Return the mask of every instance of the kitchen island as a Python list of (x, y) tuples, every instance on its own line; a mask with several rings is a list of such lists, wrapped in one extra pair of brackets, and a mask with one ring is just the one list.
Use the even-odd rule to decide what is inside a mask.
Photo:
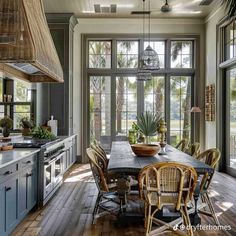
[(11, 234), (10, 233), (23, 218), (34, 208), (38, 208), (45, 204), (53, 195), (63, 182), (63, 176), (64, 174), (76, 160), (76, 134), (68, 137), (62, 137), (57, 141), (41, 147), (42, 148), (15, 148), (12, 150), (0, 152), (0, 235), (3, 236)]

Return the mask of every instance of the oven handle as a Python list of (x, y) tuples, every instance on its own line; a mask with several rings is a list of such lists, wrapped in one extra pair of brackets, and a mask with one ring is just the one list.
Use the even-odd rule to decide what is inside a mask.
[(48, 165), (55, 161), (59, 158), (59, 155), (60, 157), (63, 152), (64, 154), (64, 152), (62, 149), (61, 151), (55, 154), (48, 160), (44, 161), (44, 165)]

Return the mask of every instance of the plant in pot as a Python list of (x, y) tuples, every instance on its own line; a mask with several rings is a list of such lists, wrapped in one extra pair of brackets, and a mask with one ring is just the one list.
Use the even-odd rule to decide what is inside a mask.
[(0, 126), (2, 129), (3, 138), (4, 137), (8, 137), (10, 134), (10, 130), (12, 129), (13, 125), (13, 121), (10, 117), (6, 116), (0, 120)]
[(144, 113), (143, 113), (137, 117), (137, 125), (140, 133), (142, 133), (145, 137), (145, 143), (150, 143), (150, 137), (156, 135), (157, 133), (158, 128), (158, 124), (161, 118), (161, 116), (159, 115), (155, 115), (152, 113), (148, 111)]
[(52, 140), (56, 139), (56, 136), (51, 132), (47, 129), (42, 127), (35, 127), (32, 131), (31, 133), (33, 138), (35, 139), (46, 140)]
[(27, 118), (29, 117), (23, 117), (20, 121), (20, 125), (22, 128), (22, 135), (25, 136), (29, 136), (31, 134), (31, 130), (34, 126), (32, 121)]

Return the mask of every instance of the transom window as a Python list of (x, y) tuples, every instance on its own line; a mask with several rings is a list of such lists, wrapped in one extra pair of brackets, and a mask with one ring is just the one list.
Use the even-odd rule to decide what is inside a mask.
[[(110, 40), (93, 39), (87, 41), (89, 50), (86, 58), (88, 58), (87, 73), (90, 89), (87, 103), (90, 111), (89, 117), (88, 132), (90, 140), (94, 138), (100, 141), (105, 148), (109, 150), (111, 146), (111, 142), (115, 140), (127, 140), (128, 131), (137, 120), (137, 116), (143, 112), (150, 111), (154, 114), (160, 115), (165, 118), (168, 128), (167, 139), (168, 143), (174, 145), (183, 138), (191, 139), (191, 114), (190, 112), (193, 100), (191, 91), (195, 72), (193, 55), (194, 39), (183, 39), (175, 40), (170, 38), (164, 39), (153, 39), (149, 42), (143, 40), (138, 38), (131, 40), (113, 38)], [(139, 54), (140, 50), (144, 49), (149, 45), (158, 53), (160, 64), (160, 70), (152, 70), (152, 77), (150, 81), (137, 81), (136, 73), (139, 66)], [(157, 140), (156, 136), (153, 141)]]

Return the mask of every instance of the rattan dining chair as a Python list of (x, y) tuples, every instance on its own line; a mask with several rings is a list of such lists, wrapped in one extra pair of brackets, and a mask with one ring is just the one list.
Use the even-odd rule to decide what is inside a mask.
[(97, 140), (94, 140), (94, 142), (90, 144), (91, 148), (92, 148), (102, 156), (107, 163), (108, 166), (109, 159), (105, 151), (102, 146), (101, 146)]
[(140, 198), (144, 200), (145, 208), (145, 221), (146, 235), (152, 234), (155, 235), (152, 229), (153, 223), (158, 224), (164, 224), (169, 228), (173, 230), (173, 226), (160, 220), (155, 217), (155, 214), (159, 211), (164, 207), (171, 206), (177, 211), (181, 212), (184, 224), (186, 225), (188, 230), (188, 234), (192, 236), (193, 234), (191, 224), (187, 210), (187, 205), (192, 197), (195, 189), (197, 178), (197, 174), (194, 168), (189, 166), (178, 163), (172, 162), (167, 163), (156, 163), (145, 167), (140, 171), (138, 180), (139, 184)]
[[(216, 214), (212, 203), (210, 198), (208, 194), (208, 189), (211, 183), (214, 173), (215, 172), (211, 173), (206, 173), (202, 176), (200, 176), (200, 193), (202, 202), (207, 204), (209, 211), (207, 211), (199, 210), (199, 212), (209, 216), (213, 217), (214, 220), (216, 225), (220, 225), (219, 221)], [(197, 159), (207, 164), (213, 168), (215, 169), (219, 161), (221, 156), (221, 152), (217, 148), (213, 148), (205, 151), (198, 155), (196, 158)]]
[[(98, 189), (98, 194), (94, 209), (93, 214), (92, 222), (95, 223), (95, 218), (97, 218), (103, 215), (108, 213), (117, 215), (120, 210), (120, 202), (115, 200), (117, 200), (116, 188), (116, 184), (108, 184), (107, 177), (104, 173), (104, 160), (98, 155), (96, 153), (92, 148), (87, 148), (86, 150), (89, 161), (93, 175), (96, 185)], [(111, 208), (111, 206), (107, 207), (106, 204), (112, 201), (116, 206)]]
[(199, 142), (195, 142), (191, 144), (189, 144), (188, 150), (187, 148), (186, 153), (194, 157), (195, 159), (200, 153), (200, 144)]
[(179, 151), (185, 152), (187, 150), (189, 142), (187, 139), (182, 139), (176, 146), (175, 148), (181, 150)]

